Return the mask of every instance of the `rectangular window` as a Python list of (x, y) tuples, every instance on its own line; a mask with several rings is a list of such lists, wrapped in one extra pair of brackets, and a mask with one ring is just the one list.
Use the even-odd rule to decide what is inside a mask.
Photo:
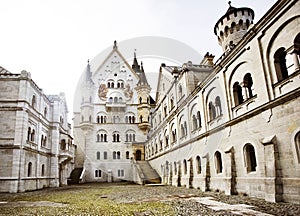
[(102, 173), (101, 170), (95, 170), (95, 177), (101, 178), (102, 177)]
[(118, 170), (118, 177), (124, 177), (124, 170)]

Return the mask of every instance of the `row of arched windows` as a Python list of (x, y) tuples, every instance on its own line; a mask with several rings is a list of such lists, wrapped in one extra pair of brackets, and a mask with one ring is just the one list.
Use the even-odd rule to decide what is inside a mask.
[[(27, 165), (27, 177), (32, 177), (33, 175), (33, 167), (32, 162), (29, 162)], [(41, 176), (45, 176), (45, 164), (42, 164), (41, 166), (41, 170), (40, 174)]]
[[(245, 145), (243, 150), (245, 163), (245, 166), (247, 173), (256, 171), (257, 163), (254, 146), (249, 143)], [(222, 154), (218, 151), (217, 150), (214, 154), (214, 158), (215, 170), (216, 174), (223, 173), (224, 169)], [(193, 169), (195, 169), (195, 170), (197, 174), (201, 174), (202, 170), (201, 165), (201, 160), (200, 156), (196, 156), (195, 161), (196, 162)], [(182, 170), (184, 175), (186, 175), (188, 170), (187, 161), (188, 160), (184, 159), (183, 162)], [(179, 162), (174, 162), (174, 174), (178, 176), (178, 169), (177, 167)], [(168, 164), (170, 163), (165, 163)]]
[[(107, 117), (103, 115), (99, 115), (101, 116), (97, 116), (96, 121), (99, 124), (103, 124), (107, 123)], [(135, 116), (133, 115), (128, 115), (130, 116), (125, 116), (125, 123), (135, 124), (133, 123), (135, 123)], [(112, 122), (115, 123), (120, 123), (121, 120), (119, 116), (113, 116), (112, 118)]]
[(124, 81), (120, 80), (119, 79), (115, 85), (115, 81), (111, 80), (110, 79), (107, 83), (107, 87), (110, 88), (124, 88)]
[[(294, 40), (293, 48), (292, 53), (288, 54), (286, 49), (287, 48), (283, 47), (278, 48), (273, 57), (274, 59), (274, 65), (278, 82), (279, 82), (288, 78), (290, 74), (292, 74), (294, 71), (299, 70), (300, 60), (300, 33), (298, 33)], [(286, 60), (291, 59), (290, 62)], [(288, 59), (286, 58), (289, 57)]]
[(209, 117), (210, 121), (211, 121), (218, 117), (222, 115), (222, 110), (221, 101), (219, 96), (216, 97), (214, 102), (212, 101), (211, 100), (208, 104)]
[[(108, 138), (107, 133), (103, 131), (103, 132), (98, 133), (96, 136), (96, 141), (99, 142), (108, 142)], [(134, 142), (136, 141), (136, 137), (135, 132), (131, 131), (133, 132), (127, 132), (125, 136), (125, 141), (128, 142)], [(121, 142), (120, 134), (116, 132), (112, 135), (112, 141), (115, 142)]]
[[(112, 159), (121, 159), (121, 152), (119, 151), (113, 151), (112, 155)], [(101, 159), (101, 154), (98, 150), (96, 153), (96, 159), (99, 160)], [(108, 159), (108, 154), (105, 150), (103, 153), (103, 159), (106, 160)], [(125, 158), (128, 159), (129, 159), (129, 151), (126, 151), (125, 154)]]
[(233, 84), (233, 95), (235, 106), (236, 106), (243, 103), (244, 101), (249, 99), (253, 97), (253, 95), (254, 97), (252, 88), (253, 84), (253, 80), (252, 77), (250, 73), (247, 73), (244, 77), (242, 83), (236, 82)]
[(33, 129), (30, 127), (28, 127), (27, 136), (27, 141), (35, 142), (35, 129)]

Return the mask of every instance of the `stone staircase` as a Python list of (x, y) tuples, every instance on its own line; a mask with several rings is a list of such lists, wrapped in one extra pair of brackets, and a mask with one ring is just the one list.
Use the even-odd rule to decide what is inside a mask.
[(143, 178), (142, 179), (144, 184), (160, 184), (161, 182), (161, 178), (158, 174), (150, 165), (148, 161), (136, 161), (136, 163), (139, 167), (141, 169), (139, 169), (142, 173)]
[(80, 180), (81, 180), (81, 176), (83, 171), (83, 169), (81, 166), (80, 168), (76, 168), (73, 170), (72, 171), (69, 178), (68, 179), (67, 183), (69, 184), (67, 185), (74, 184), (79, 184)]

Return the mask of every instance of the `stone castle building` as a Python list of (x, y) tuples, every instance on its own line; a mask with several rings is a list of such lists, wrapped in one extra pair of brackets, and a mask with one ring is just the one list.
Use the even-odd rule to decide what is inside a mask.
[(84, 178), (83, 181), (106, 181), (110, 182), (115, 181), (135, 181), (135, 174), (132, 161), (133, 157), (136, 161), (144, 160), (144, 144), (147, 139), (147, 133), (150, 128), (150, 110), (154, 101), (150, 96), (150, 88), (145, 75), (142, 62), (140, 66), (135, 55), (133, 63), (131, 67), (119, 51), (115, 41), (112, 51), (102, 63), (97, 66), (96, 70), (92, 74), (89, 62), (82, 80), (79, 85), (80, 88), (76, 97), (81, 100), (79, 109), (74, 112), (74, 140), (78, 145), (77, 166), (83, 167)]
[(197, 188), (204, 190), (214, 190), (223, 191), (227, 194), (243, 193), (270, 201), (300, 202), (300, 69), (299, 65), (300, 45), (300, 2), (296, 0), (288, 1), (280, 0), (254, 25), (254, 11), (249, 8), (236, 8), (230, 5), (227, 11), (217, 22), (213, 30), (224, 52), (222, 56), (214, 62), (214, 56), (208, 53), (199, 64), (188, 62), (179, 67), (168, 66), (164, 64), (160, 67), (155, 106), (149, 96), (150, 89), (145, 76), (143, 68), (139, 66), (135, 58), (131, 68), (115, 44), (109, 56), (101, 62), (96, 62), (97, 68), (93, 73), (87, 66), (84, 80), (80, 86), (80, 95), (75, 96), (82, 98), (81, 106), (74, 114), (74, 138), (80, 149), (77, 165), (85, 168), (85, 181), (116, 181), (124, 179), (141, 182), (146, 175), (141, 164), (136, 164), (137, 160), (146, 160), (156, 171), (164, 184)]
[(56, 187), (67, 184), (67, 179), (74, 166), (74, 162), (75, 146), (72, 141), (70, 124), (67, 123), (67, 115), (68, 111), (64, 94), (56, 95), (45, 95), (43, 92), (32, 79), (29, 72), (23, 71), (19, 74), (15, 74), (8, 71), (0, 66), (0, 192), (21, 192), (39, 189), (46, 187)]

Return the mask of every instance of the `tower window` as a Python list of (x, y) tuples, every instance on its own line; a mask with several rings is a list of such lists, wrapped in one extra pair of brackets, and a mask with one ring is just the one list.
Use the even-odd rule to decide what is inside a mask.
[(236, 106), (244, 102), (243, 101), (242, 89), (238, 82), (235, 82), (233, 86), (233, 94), (235, 105)]
[(28, 164), (27, 176), (30, 177), (32, 176), (32, 164), (30, 161)]

